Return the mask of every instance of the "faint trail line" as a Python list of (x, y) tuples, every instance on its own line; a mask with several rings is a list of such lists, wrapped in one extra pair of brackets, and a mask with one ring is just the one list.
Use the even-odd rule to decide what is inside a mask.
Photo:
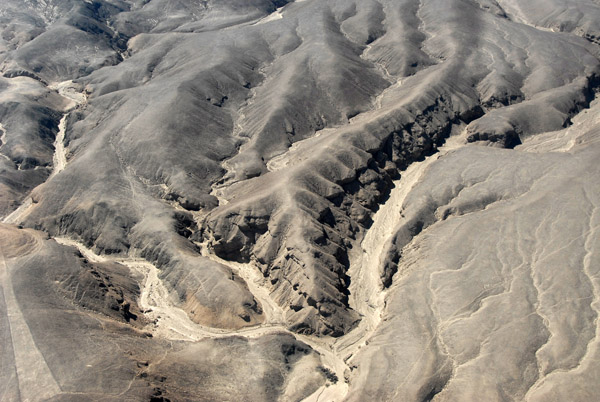
[(2, 222), (3, 223), (15, 224), (19, 222), (33, 204), (32, 197), (27, 197), (23, 203), (14, 211), (3, 219)]
[(61, 389), (50, 370), (44, 357), (36, 345), (30, 330), (16, 299), (4, 255), (2, 253), (0, 263), (0, 284), (3, 290), (13, 347), (18, 383), (22, 401), (39, 401), (51, 398), (61, 393)]

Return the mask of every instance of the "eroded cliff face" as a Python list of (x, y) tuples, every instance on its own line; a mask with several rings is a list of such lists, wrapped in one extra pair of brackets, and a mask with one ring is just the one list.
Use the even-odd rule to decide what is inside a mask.
[[(1, 358), (8, 399), (68, 399), (105, 395), (108, 399), (247, 400), (481, 400), (587, 400), (596, 393), (597, 308), (596, 251), (597, 160), (600, 109), (594, 99), (600, 82), (600, 5), (590, 0), (458, 0), (146, 1), (5, 0), (0, 6), (0, 196), (4, 349), (14, 351)], [(69, 341), (81, 344), (75, 365), (65, 365)], [(32, 384), (35, 371), (43, 373), (43, 386)]]

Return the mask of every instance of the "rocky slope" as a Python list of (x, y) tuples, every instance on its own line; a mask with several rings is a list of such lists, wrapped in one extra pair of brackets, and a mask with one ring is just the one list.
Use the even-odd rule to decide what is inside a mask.
[[(597, 307), (596, 254), (597, 157), (600, 109), (595, 98), (600, 82), (600, 4), (591, 0), (346, 0), (248, 1), (4, 0), (0, 6), (0, 195), (3, 313), (1, 366), (8, 400), (64, 400), (84, 398), (178, 400), (482, 400), (589, 400), (596, 392)], [(78, 354), (64, 358), (75, 342)]]

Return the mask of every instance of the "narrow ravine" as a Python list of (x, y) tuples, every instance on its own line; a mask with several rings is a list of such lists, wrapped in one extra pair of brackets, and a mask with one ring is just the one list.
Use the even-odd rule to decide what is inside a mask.
[(70, 80), (54, 84), (49, 86), (49, 88), (55, 90), (64, 98), (70, 101), (59, 123), (59, 130), (56, 136), (54, 144), (53, 167), (51, 178), (61, 172), (67, 166), (67, 151), (64, 146), (64, 143), (69, 115), (74, 110), (87, 102), (87, 95), (84, 90)]
[[(8, 215), (2, 219), (2, 223), (7, 223), (12, 224), (16, 223), (19, 219), (21, 215), (26, 210), (32, 205), (32, 199), (29, 197), (27, 197), (18, 208)], [(6, 142), (6, 130), (2, 124), (0, 124), (0, 131), (3, 133), (0, 137), (0, 149)], [(0, 155), (6, 159), (12, 164), (12, 160), (7, 156), (3, 154)]]
[[(0, 140), (0, 150), (2, 147), (6, 142), (6, 131), (3, 125), (0, 122), (0, 133), (1, 131)], [(0, 152), (0, 157), (2, 157), (6, 159), (12, 163), (12, 162), (9, 157), (1, 153)]]
[[(168, 290), (159, 276), (159, 269), (154, 265), (143, 259), (135, 257), (110, 257), (99, 255), (81, 243), (71, 239), (62, 237), (58, 237), (53, 239), (63, 245), (77, 248), (82, 255), (91, 262), (101, 263), (112, 262), (128, 266), (135, 276), (142, 276), (140, 294), (138, 302), (141, 310), (149, 323), (146, 329), (155, 336), (170, 340), (194, 342), (203, 339), (224, 338), (234, 336), (242, 336), (248, 338), (255, 338), (271, 334), (289, 334), (308, 345), (319, 354), (323, 365), (337, 376), (338, 380), (334, 384), (329, 383), (318, 392), (323, 395), (346, 395), (348, 387), (344, 380), (344, 374), (347, 368), (346, 364), (334, 352), (331, 345), (326, 338), (319, 338), (297, 334), (289, 331), (283, 322), (277, 323), (278, 318), (283, 319), (283, 310), (272, 301), (265, 303), (264, 292), (269, 292), (264, 288), (260, 288), (256, 285), (251, 285), (253, 281), (247, 281), (251, 290), (263, 305), (265, 312), (269, 312), (267, 322), (254, 327), (245, 328), (238, 330), (230, 330), (208, 327), (195, 323), (190, 319), (185, 311), (175, 305)], [(234, 270), (239, 273), (244, 271), (247, 278), (259, 275), (251, 264), (234, 264)], [(209, 258), (232, 267), (230, 262), (224, 261), (213, 255), (209, 255), (207, 250), (203, 252)], [(265, 297), (270, 300), (270, 295)]]
[[(246, 282), (250, 291), (263, 308), (265, 319), (263, 324), (238, 330), (228, 330), (208, 327), (194, 323), (181, 308), (177, 307), (169, 291), (159, 276), (160, 270), (148, 261), (137, 257), (134, 249), (129, 256), (124, 258), (100, 256), (76, 241), (63, 238), (54, 239), (62, 244), (77, 247), (85, 257), (94, 262), (115, 262), (128, 266), (136, 276), (142, 277), (139, 304), (143, 313), (150, 323), (147, 329), (155, 336), (171, 340), (195, 342), (202, 339), (238, 336), (253, 338), (265, 335), (286, 333), (307, 344), (320, 355), (322, 364), (337, 377), (337, 381), (329, 381), (304, 400), (309, 402), (322, 401), (332, 402), (344, 400), (348, 394), (350, 384), (344, 379), (353, 366), (352, 359), (375, 332), (380, 324), (385, 309), (386, 293), (382, 286), (379, 274), (386, 243), (402, 219), (401, 211), (407, 196), (422, 179), (431, 165), (440, 158), (466, 144), (466, 131), (456, 125), (454, 133), (436, 153), (419, 162), (412, 163), (401, 175), (400, 179), (396, 181), (388, 199), (373, 217), (373, 224), (365, 233), (359, 247), (354, 248), (348, 273), (351, 279), (349, 304), (352, 308), (361, 314), (362, 320), (356, 329), (339, 338), (309, 336), (290, 332), (285, 324), (285, 310), (271, 298), (269, 287), (255, 262), (240, 263), (224, 260), (215, 255), (206, 242), (197, 244), (203, 256), (228, 267)], [(560, 139), (558, 147), (563, 147), (567, 135), (562, 132), (552, 135), (548, 140)], [(576, 118), (574, 123), (581, 124), (587, 123)], [(285, 163), (282, 157), (278, 163)], [(535, 145), (530, 151), (536, 152)], [(548, 146), (542, 141), (543, 147)]]
[(349, 304), (355, 310), (361, 314), (363, 318), (357, 329), (338, 342), (337, 346), (339, 351), (351, 356), (364, 344), (364, 340), (373, 332), (380, 322), (385, 304), (385, 292), (382, 287), (379, 269), (386, 250), (384, 248), (386, 241), (394, 235), (394, 230), (402, 219), (401, 213), (404, 201), (412, 189), (421, 179), (430, 165), (445, 154), (459, 147), (466, 142), (464, 131), (461, 135), (450, 137), (436, 153), (419, 162), (414, 162), (401, 174), (401, 178), (394, 182), (394, 186), (387, 201), (382, 205), (373, 217), (373, 223), (366, 233), (360, 245), (351, 257), (352, 262), (348, 273), (351, 279)]
[(269, 333), (285, 331), (284, 326), (265, 325), (235, 330), (227, 330), (203, 326), (192, 321), (184, 310), (174, 305), (170, 293), (159, 276), (160, 269), (142, 258), (132, 257), (108, 257), (97, 254), (79, 242), (68, 238), (58, 237), (53, 239), (61, 244), (77, 248), (84, 257), (90, 261), (98, 263), (112, 262), (127, 266), (135, 276), (141, 276), (139, 304), (142, 311), (150, 323), (148, 329), (153, 335), (172, 340), (195, 341), (205, 338), (214, 338), (238, 335), (249, 337), (256, 337)]
[(70, 113), (65, 113), (61, 119), (58, 126), (59, 130), (56, 136), (54, 144), (53, 166), (53, 170), (50, 178), (61, 172), (65, 168), (67, 163), (66, 152), (64, 145), (65, 133), (66, 129), (67, 119)]
[[(268, 322), (257, 326), (234, 330), (221, 329), (204, 326), (191, 321), (185, 311), (175, 306), (168, 290), (159, 276), (160, 269), (142, 258), (132, 257), (110, 257), (99, 255), (78, 241), (63, 237), (55, 237), (54, 240), (60, 244), (77, 248), (82, 255), (91, 262), (100, 263), (112, 262), (128, 266), (133, 274), (143, 276), (139, 302), (141, 309), (152, 324), (151, 332), (156, 335), (171, 340), (179, 340), (194, 341), (206, 338), (215, 338), (233, 336), (258, 337), (266, 334), (283, 332), (290, 333), (297, 337), (286, 328), (283, 322), (278, 322), (270, 316)], [(244, 270), (249, 272), (256, 269), (247, 264), (235, 263), (238, 265), (236, 272)], [(266, 311), (276, 310), (275, 318), (283, 315), (281, 307), (274, 305), (271, 310), (267, 306)], [(322, 345), (309, 341), (309, 337), (301, 337), (317, 349), (323, 349)], [(211, 254), (210, 258), (218, 262), (231, 266), (230, 262), (224, 261)], [(255, 285), (250, 288), (260, 294), (266, 292), (265, 288), (260, 289)], [(265, 298), (257, 297), (265, 305), (271, 305), (275, 302), (264, 303)], [(258, 275), (258, 272), (247, 275)]]
[[(48, 86), (48, 88), (55, 91), (68, 101), (67, 105), (58, 126), (59, 131), (57, 132), (54, 143), (54, 148), (52, 172), (47, 180), (49, 180), (62, 171), (67, 166), (67, 151), (64, 146), (64, 142), (68, 118), (71, 112), (87, 102), (87, 95), (84, 90), (70, 80), (53, 84)], [(8, 215), (2, 221), (3, 223), (14, 224), (20, 223), (29, 212), (31, 208), (35, 205), (31, 196), (27, 196), (18, 208)], [(6, 135), (4, 128), (0, 125), (2, 132), (2, 144)]]
[(199, 245), (202, 251), (202, 255), (222, 265), (228, 266), (231, 270), (245, 281), (251, 293), (261, 305), (265, 316), (265, 324), (278, 325), (285, 326), (285, 314), (282, 307), (273, 300), (266, 286), (266, 279), (260, 272), (255, 263), (241, 263), (224, 260), (219, 257), (210, 250), (206, 242)]
[[(224, 260), (216, 256), (206, 243), (198, 244), (203, 256), (226, 266), (245, 281), (250, 291), (262, 306), (265, 319), (263, 324), (238, 330), (227, 330), (204, 326), (193, 322), (185, 311), (177, 306), (168, 289), (159, 276), (160, 270), (148, 261), (137, 257), (135, 250), (131, 250), (129, 257), (109, 257), (98, 255), (84, 245), (69, 238), (54, 238), (60, 244), (75, 247), (90, 261), (99, 263), (106, 262), (119, 263), (128, 267), (134, 276), (142, 278), (140, 284), (139, 306), (149, 324), (146, 329), (155, 336), (170, 340), (194, 342), (202, 339), (238, 336), (253, 338), (269, 334), (286, 333), (307, 344), (320, 355), (323, 366), (336, 376), (338, 381), (329, 381), (306, 399), (306, 401), (342, 401), (349, 392), (349, 384), (344, 380), (350, 368), (352, 357), (363, 347), (379, 325), (385, 306), (386, 293), (382, 290), (379, 269), (386, 239), (390, 237), (401, 218), (400, 212), (405, 198), (430, 165), (440, 157), (465, 142), (463, 134), (449, 139), (439, 152), (420, 162), (411, 164), (396, 183), (389, 198), (373, 217), (373, 224), (366, 233), (359, 247), (355, 247), (348, 274), (352, 278), (350, 289), (350, 306), (363, 316), (358, 328), (339, 338), (309, 336), (292, 333), (287, 328), (284, 309), (271, 298), (269, 287), (255, 262), (239, 263)], [(66, 168), (67, 160), (64, 142), (69, 114), (86, 101), (85, 94), (70, 81), (53, 86), (70, 103), (61, 120), (55, 142), (54, 166), (51, 178)], [(325, 128), (311, 137), (293, 144), (287, 152), (269, 161), (268, 170), (277, 170), (286, 166), (296, 153), (301, 153), (305, 145), (322, 135), (327, 135), (338, 128)], [(4, 219), (5, 223), (20, 223), (34, 204), (29, 196), (18, 209)], [(374, 112), (381, 108), (381, 102), (375, 101), (377, 106)], [(226, 203), (225, 199), (220, 199), (221, 204)]]
[(362, 318), (357, 328), (345, 335), (330, 342), (330, 350), (328, 364), (333, 367), (340, 381), (334, 386), (326, 386), (322, 387), (304, 401), (307, 402), (334, 402), (341, 401), (346, 397), (348, 390), (348, 385), (344, 380), (345, 371), (350, 369), (352, 357), (363, 347), (379, 325), (385, 308), (386, 293), (382, 286), (381, 280), (379, 276), (379, 268), (385, 251), (384, 247), (386, 240), (393, 236), (395, 227), (402, 221), (401, 211), (404, 201), (412, 189), (422, 178), (431, 164), (449, 152), (459, 148), (466, 143), (466, 132), (449, 138), (443, 146), (439, 148), (438, 152), (426, 158), (420, 162), (414, 162), (401, 174), (401, 178), (395, 182), (389, 198), (379, 209), (373, 217), (373, 223), (367, 231), (361, 243), (350, 256), (351, 264), (348, 274), (351, 278), (349, 303), (352, 308), (361, 314)]

